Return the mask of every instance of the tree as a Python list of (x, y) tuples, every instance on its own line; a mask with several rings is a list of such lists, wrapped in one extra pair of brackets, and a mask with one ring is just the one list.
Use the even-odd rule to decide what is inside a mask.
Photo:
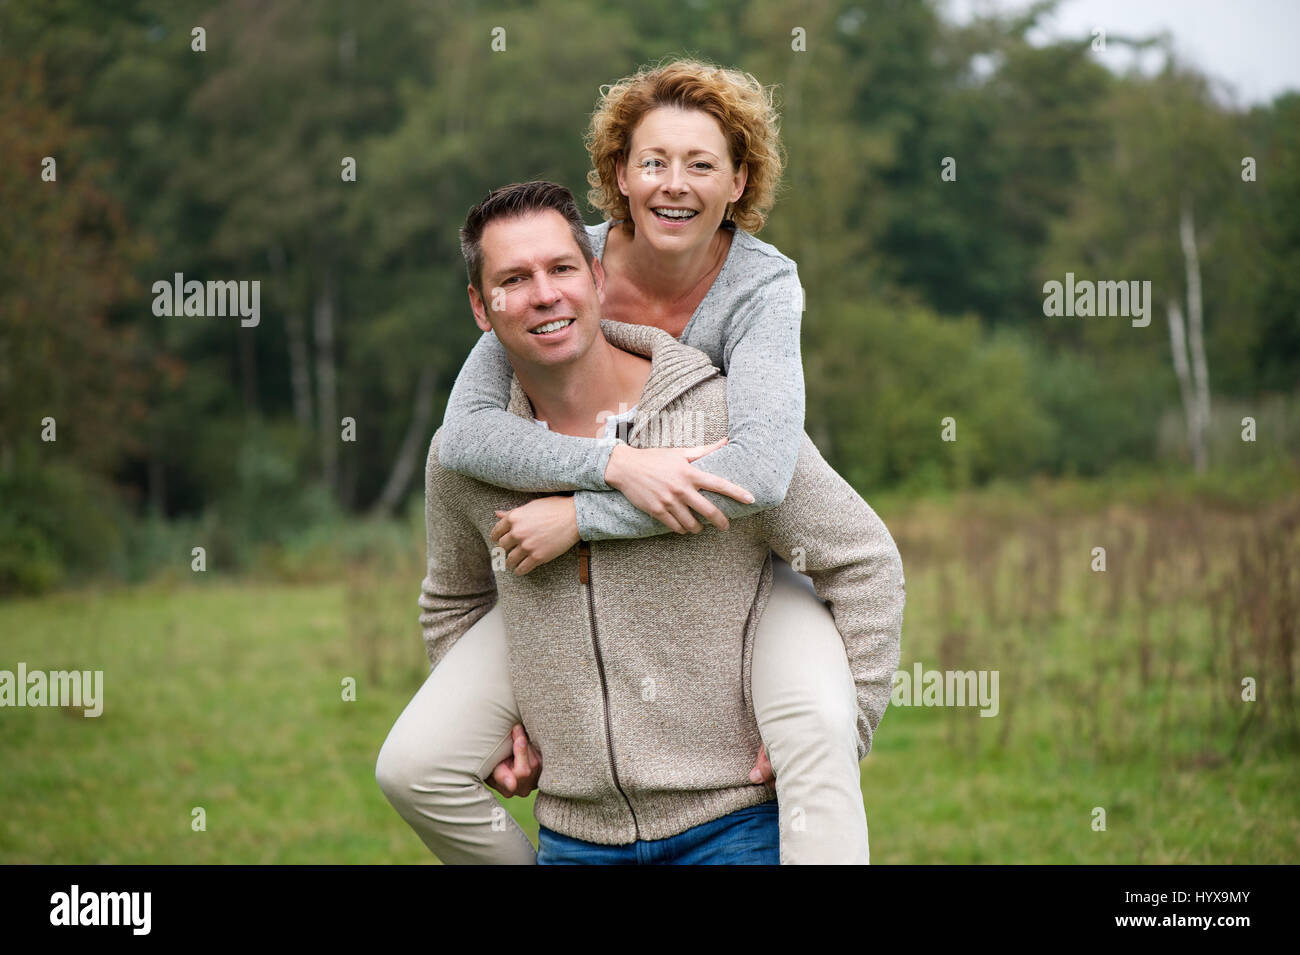
[[(139, 446), (135, 429), (144, 412), (141, 396), (142, 369), (132, 362), (132, 329), (110, 322), (112, 309), (136, 290), (128, 267), (145, 249), (130, 231), (120, 205), (98, 184), (107, 174), (104, 164), (87, 159), (87, 135), (46, 106), (41, 64), (0, 57), (0, 152), (6, 156), (6, 174), (0, 177), (0, 257), (0, 469), (11, 470), (19, 458), (61, 461), (99, 475), (108, 475), (124, 450)], [(43, 439), (46, 418), (53, 422), (53, 440)]]
[[(1117, 86), (1106, 106), (1108, 150), (1086, 162), (1080, 187), (1069, 216), (1056, 225), (1051, 249), (1039, 277), (1060, 279), (1067, 270), (1082, 278), (1151, 281), (1153, 330), (1162, 311), (1168, 323), (1168, 339), (1187, 426), (1189, 448), (1196, 470), (1208, 467), (1206, 434), (1209, 418), (1209, 386), (1201, 263), (1210, 251), (1217, 269), (1228, 268), (1232, 250), (1217, 247), (1215, 240), (1232, 202), (1242, 142), (1239, 123), (1213, 100), (1208, 82), (1197, 74), (1182, 70), (1169, 53), (1165, 69), (1152, 79), (1130, 78)], [(1159, 339), (1122, 322), (1084, 319), (1072, 336), (1104, 348), (1118, 361), (1161, 362)]]

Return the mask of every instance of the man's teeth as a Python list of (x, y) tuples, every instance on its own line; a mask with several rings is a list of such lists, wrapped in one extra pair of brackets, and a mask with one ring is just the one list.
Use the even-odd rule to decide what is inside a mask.
[(697, 212), (693, 210), (684, 210), (660, 208), (654, 210), (660, 217), (686, 219), (693, 217)]
[(544, 325), (532, 330), (531, 334), (543, 334), (557, 330), (567, 326), (574, 320), (567, 319), (565, 320), (558, 320)]

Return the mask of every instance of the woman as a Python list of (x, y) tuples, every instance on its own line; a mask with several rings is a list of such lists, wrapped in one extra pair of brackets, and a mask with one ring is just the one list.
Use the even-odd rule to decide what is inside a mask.
[[(656, 326), (705, 352), (728, 376), (728, 437), (725, 445), (694, 449), (639, 448), (551, 432), (506, 412), (511, 370), (499, 341), (486, 333), (471, 352), (452, 391), (443, 428), (441, 464), (497, 486), (530, 491), (576, 491), (570, 499), (581, 538), (593, 540), (700, 531), (694, 511), (725, 530), (729, 519), (781, 503), (792, 476), (803, 429), (804, 399), (799, 342), (802, 296), (794, 263), (755, 236), (773, 202), (782, 167), (776, 115), (769, 92), (751, 76), (689, 59), (636, 73), (603, 91), (588, 132), (590, 201), (610, 218), (588, 231), (606, 273), (604, 318)], [(782, 863), (868, 862), (869, 853), (857, 762), (867, 747), (860, 742), (855, 685), (834, 620), (809, 583), (774, 555), (774, 587), (754, 640), (751, 692), (763, 744), (750, 779), (760, 785), (776, 776)], [(482, 784), (492, 775), (505, 795), (530, 792), (540, 763), (524, 736), (513, 699), (487, 699), (484, 687), (509, 685), (506, 639), (498, 607), (475, 623), (444, 657), (399, 719), (380, 754), (376, 776), (395, 807), (445, 863), (533, 863), (530, 841)], [(508, 567), (520, 574), (557, 554), (528, 554), (513, 545), (539, 499), (503, 515), (492, 537), (511, 545)], [(708, 470), (753, 494), (711, 501), (700, 494)]]

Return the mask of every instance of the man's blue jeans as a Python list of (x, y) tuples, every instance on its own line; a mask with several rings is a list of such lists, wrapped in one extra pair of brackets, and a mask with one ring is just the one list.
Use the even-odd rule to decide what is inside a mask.
[(537, 859), (538, 865), (779, 865), (779, 828), (778, 803), (775, 799), (758, 805), (738, 810), (665, 839), (649, 841), (641, 840), (625, 845), (601, 845), (578, 840), (539, 826), (539, 849)]

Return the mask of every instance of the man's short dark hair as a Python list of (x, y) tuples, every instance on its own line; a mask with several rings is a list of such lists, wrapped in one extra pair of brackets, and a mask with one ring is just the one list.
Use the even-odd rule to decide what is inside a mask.
[(575, 241), (582, 253), (590, 271), (594, 258), (591, 244), (574, 196), (568, 188), (550, 181), (536, 180), (504, 186), (491, 192), (470, 210), (459, 234), (462, 253), (465, 260), (470, 283), (479, 291), (480, 296), (486, 298), (482, 285), (483, 255), (481, 241), (485, 226), (494, 220), (513, 218), (549, 209), (559, 212), (568, 223)]

